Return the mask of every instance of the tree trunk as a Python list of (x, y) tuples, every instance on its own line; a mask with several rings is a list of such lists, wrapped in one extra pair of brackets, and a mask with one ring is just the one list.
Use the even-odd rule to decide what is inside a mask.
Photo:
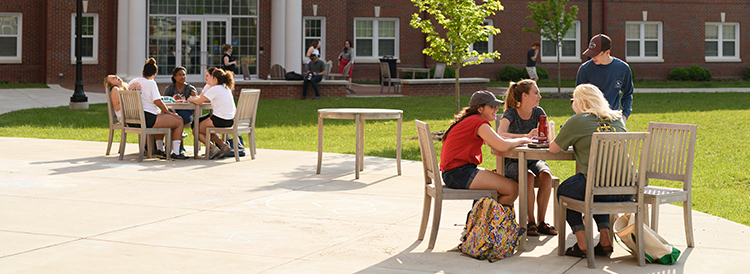
[(561, 67), (560, 58), (561, 53), (559, 50), (559, 44), (556, 43), (557, 62), (557, 70), (558, 88), (558, 93), (561, 93), (561, 80), (560, 65)]
[(455, 83), (456, 101), (456, 105), (455, 114), (458, 114), (460, 110), (460, 87), (459, 83), (460, 73), (460, 68), (461, 68), (460, 64), (456, 66), (455, 71)]

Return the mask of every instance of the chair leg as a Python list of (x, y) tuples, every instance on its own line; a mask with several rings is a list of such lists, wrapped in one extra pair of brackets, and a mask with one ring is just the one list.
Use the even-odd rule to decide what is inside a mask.
[(557, 199), (557, 196), (553, 197), (558, 205), (555, 206), (560, 208), (555, 212), (557, 215), (554, 220), (555, 220), (555, 226), (558, 231), (558, 256), (563, 256), (565, 251), (566, 243), (566, 223), (565, 213), (567, 209), (563, 207), (560, 204)]
[(692, 222), (692, 215), (691, 200), (689, 196), (688, 197), (687, 201), (684, 201), (683, 204), (684, 223), (686, 234), (686, 238), (687, 244), (690, 248), (694, 247), (693, 229)]
[[(594, 229), (593, 216), (590, 212), (586, 212), (584, 217), (585, 223), (585, 230), (586, 246), (588, 254), (594, 254), (594, 247), (593, 240), (594, 242), (593, 233)], [(595, 266), (595, 256), (587, 256), (588, 262), (588, 267), (594, 270)]]
[(380, 93), (383, 93), (383, 87), (385, 83), (383, 82), (381, 82), (381, 86)]
[(206, 147), (205, 156), (205, 160), (210, 160), (210, 153), (212, 145), (213, 145), (211, 141), (211, 136), (213, 132), (212, 131), (207, 129), (206, 135), (205, 139), (206, 137), (205, 149)]
[(639, 211), (635, 215), (636, 220), (635, 222), (636, 252), (639, 266), (644, 267), (645, 265), (645, 248), (643, 240), (644, 238), (643, 220), (643, 216)]
[(423, 207), (421, 225), (420, 223), (420, 228), (418, 236), (418, 240), (423, 240), (426, 231), (428, 219), (429, 219), (429, 215), (431, 204), (431, 196), (425, 192), (424, 196), (424, 200)]
[(651, 213), (652, 213), (650, 226), (654, 231), (658, 233), (658, 219), (660, 211), (660, 205), (661, 204), (656, 203), (652, 204), (652, 208)]
[(251, 159), (255, 160), (256, 149), (255, 140), (255, 136), (254, 127), (251, 132), (248, 135), (248, 141), (249, 151), (251, 155)]
[[(146, 136), (147, 134), (143, 133), (145, 134), (139, 134), (139, 162), (142, 162), (143, 158), (144, 146), (146, 142)], [(149, 146), (149, 150), (151, 150), (153, 146)], [(149, 152), (149, 157), (151, 156)]]
[(109, 155), (110, 153), (111, 148), (113, 141), (114, 129), (110, 128), (109, 131), (109, 135), (107, 149), (105, 155)]
[(442, 200), (436, 198), (435, 201), (434, 215), (433, 216), (432, 227), (429, 244), (428, 245), (428, 249), (433, 249), (435, 244), (438, 232), (441, 216), (442, 204)]
[(121, 132), (121, 137), (119, 151), (119, 160), (123, 160), (127, 134), (126, 133), (123, 129)]
[(165, 152), (167, 161), (171, 161), (172, 147), (172, 140), (171, 133), (172, 135), (171, 129), (166, 136), (166, 140), (165, 138), (166, 141), (167, 139)]
[(233, 147), (234, 155), (236, 162), (240, 162), (239, 161), (238, 144), (240, 140), (239, 138), (239, 134), (235, 133), (231, 136), (233, 136)]

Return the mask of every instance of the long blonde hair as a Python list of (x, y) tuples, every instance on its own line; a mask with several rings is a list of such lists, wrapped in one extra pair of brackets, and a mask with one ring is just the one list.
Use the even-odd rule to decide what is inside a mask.
[[(115, 75), (107, 75), (104, 80), (104, 84), (105, 88), (109, 89), (113, 89), (111, 88), (114, 87), (108, 80), (109, 77), (112, 76), (117, 76)], [(119, 88), (123, 89), (127, 89), (127, 84), (123, 81), (120, 82), (122, 83), (121, 86)]]
[(573, 95), (575, 103), (580, 111), (584, 113), (588, 113), (596, 116), (601, 119), (604, 119), (609, 121), (613, 121), (621, 118), (622, 114), (620, 110), (614, 110), (610, 109), (609, 103), (604, 97), (599, 88), (591, 84), (580, 84), (575, 89)]
[(517, 83), (511, 82), (507, 91), (506, 92), (505, 102), (504, 106), (504, 110), (507, 110), (507, 108), (517, 108), (521, 106), (522, 96), (523, 92), (524, 93), (528, 94), (532, 86), (536, 84), (536, 82), (530, 79), (526, 79), (518, 82)]

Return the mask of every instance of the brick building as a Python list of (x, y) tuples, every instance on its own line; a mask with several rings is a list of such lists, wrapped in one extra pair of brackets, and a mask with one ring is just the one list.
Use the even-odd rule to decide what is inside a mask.
[[(188, 81), (201, 82), (204, 69), (220, 63), (222, 43), (234, 44), (234, 55), (249, 65), (251, 77), (265, 79), (272, 64), (280, 64), (290, 71), (302, 71), (303, 53), (311, 40), (320, 39), (322, 59), (335, 60), (347, 39), (352, 40), (355, 48), (354, 79), (376, 80), (378, 73), (377, 63), (383, 55), (396, 56), (400, 67), (432, 67), (436, 62), (420, 53), (426, 44), (422, 33), (409, 25), (411, 15), (418, 11), (409, 0), (260, 0), (206, 1), (166, 0), (88, 0), (84, 19), (84, 41), (83, 82), (100, 85), (105, 75), (115, 73), (126, 78), (139, 77), (145, 57), (155, 57), (160, 68), (157, 82), (168, 82), (171, 69), (179, 64), (188, 68)], [(591, 34), (606, 33), (613, 38), (613, 55), (628, 62), (634, 69), (637, 79), (666, 79), (670, 70), (696, 64), (710, 69), (715, 78), (742, 78), (748, 66), (750, 50), (742, 50), (741, 45), (750, 45), (750, 33), (744, 36), (741, 27), (750, 12), (750, 2), (738, 0), (651, 1), (633, 0), (594, 0), (591, 9)], [(5, 0), (0, 3), (0, 82), (71, 84), (75, 83), (74, 35), (75, 1), (51, 0)], [(541, 39), (539, 35), (523, 32), (522, 28), (534, 25), (528, 17), (527, 1), (502, 0), (505, 9), (486, 20), (503, 31), (488, 41), (475, 44), (475, 50), (497, 50), (503, 58), (491, 62), (462, 68), (461, 76), (494, 78), (502, 68), (509, 65), (521, 68), (525, 65), (525, 53), (532, 43)], [(562, 63), (562, 78), (574, 78), (577, 68), (586, 58), (581, 55), (589, 39), (588, 1), (569, 1), (579, 7), (578, 19), (560, 51)], [(556, 52), (549, 42), (542, 40), (541, 65), (552, 75), (557, 74)]]

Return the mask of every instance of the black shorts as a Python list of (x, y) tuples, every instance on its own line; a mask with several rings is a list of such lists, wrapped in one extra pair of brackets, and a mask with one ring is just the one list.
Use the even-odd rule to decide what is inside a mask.
[(208, 114), (199, 118), (199, 122), (201, 122), (210, 117), (211, 120), (213, 124), (213, 127), (232, 127), (233, 125), (234, 120), (226, 120), (210, 114)]
[[(157, 115), (147, 112), (144, 111), (144, 116), (147, 128), (152, 128), (154, 125), (156, 121)], [(128, 124), (128, 126), (133, 127), (140, 127), (140, 125), (138, 124)]]

